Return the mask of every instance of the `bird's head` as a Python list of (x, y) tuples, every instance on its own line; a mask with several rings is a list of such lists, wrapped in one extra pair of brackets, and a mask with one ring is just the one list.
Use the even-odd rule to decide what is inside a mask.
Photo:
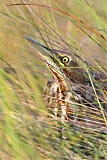
[(56, 75), (56, 73), (59, 77), (63, 77), (71, 80), (75, 82), (83, 83), (84, 82), (84, 78), (83, 69), (82, 70), (78, 63), (75, 56), (71, 55), (71, 53), (67, 51), (58, 50), (54, 49), (50, 49), (47, 47), (39, 43), (31, 38), (27, 37), (25, 37), (31, 44), (34, 48), (35, 47), (38, 53), (44, 62), (48, 65), (50, 69), (53, 74), (54, 78)]

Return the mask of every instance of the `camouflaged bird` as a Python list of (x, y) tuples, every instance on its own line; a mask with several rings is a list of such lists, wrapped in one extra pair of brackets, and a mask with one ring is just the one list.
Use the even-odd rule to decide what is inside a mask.
[[(77, 63), (76, 57), (72, 56), (70, 52), (60, 51), (61, 50), (50, 49), (47, 47), (28, 37), (25, 37), (36, 49), (39, 55), (46, 64), (51, 72), (53, 76), (48, 82), (47, 85), (44, 90), (44, 100), (46, 104), (54, 114), (56, 118), (60, 117), (62, 122), (69, 119), (74, 123), (78, 123), (78, 119), (82, 119), (83, 121), (88, 118), (87, 117), (87, 112), (99, 114), (99, 110), (103, 108), (107, 109), (107, 100), (105, 92), (107, 91), (107, 76), (99, 71), (98, 72), (94, 72), (94, 71), (90, 69), (86, 70), (82, 67), (81, 68), (78, 62)], [(48, 55), (49, 58), (46, 57), (45, 54)], [(97, 101), (99, 101), (99, 105), (98, 103)], [(91, 64), (90, 67), (88, 68), (91, 68)], [(89, 109), (89, 111), (86, 110)]]

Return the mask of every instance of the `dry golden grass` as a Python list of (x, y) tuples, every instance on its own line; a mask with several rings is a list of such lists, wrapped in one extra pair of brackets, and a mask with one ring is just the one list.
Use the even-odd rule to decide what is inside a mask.
[[(76, 131), (71, 124), (65, 124), (64, 128), (66, 130), (65, 134), (69, 140), (64, 140), (60, 138), (60, 133), (56, 130), (60, 129), (60, 122), (55, 123), (46, 115), (50, 114), (43, 101), (43, 91), (44, 87), (51, 76), (50, 72), (44, 63), (39, 58), (35, 50), (31, 48), (24, 38), (24, 36), (32, 37), (43, 44), (49, 46), (50, 48), (54, 47), (57, 49), (62, 48), (72, 48), (80, 56), (95, 65), (106, 73), (103, 69), (103, 65), (107, 69), (106, 42), (105, 40), (106, 36), (106, 0), (100, 1), (93, 0), (88, 1), (82, 0), (83, 1), (73, 0), (69, 2), (65, 0), (51, 1), (27, 0), (28, 1), (20, 0), (6, 0), (1, 3), (0, 10), (1, 17), (0, 18), (1, 25), (0, 26), (0, 100), (0, 154), (1, 160), (38, 160), (42, 159), (53, 160), (70, 160), (68, 159), (77, 160), (87, 159), (92, 160), (99, 160), (103, 159), (106, 160), (107, 154), (107, 135), (100, 132), (88, 131), (80, 132)], [(100, 67), (98, 62), (94, 60), (96, 58), (101, 62), (102, 66)], [(30, 4), (32, 5), (23, 5), (26, 3)], [(19, 4), (17, 5), (11, 5), (13, 4)]]

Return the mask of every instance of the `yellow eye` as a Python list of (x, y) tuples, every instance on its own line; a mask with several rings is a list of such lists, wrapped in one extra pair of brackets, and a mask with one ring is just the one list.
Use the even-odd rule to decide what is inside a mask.
[(69, 58), (66, 56), (65, 56), (61, 58), (61, 62), (64, 64), (65, 64), (69, 62)]

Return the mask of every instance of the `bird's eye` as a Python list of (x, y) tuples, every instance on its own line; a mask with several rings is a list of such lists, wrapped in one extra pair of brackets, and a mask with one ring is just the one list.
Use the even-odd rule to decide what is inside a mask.
[(61, 58), (61, 62), (64, 64), (65, 64), (69, 62), (69, 58), (66, 56), (65, 56)]

